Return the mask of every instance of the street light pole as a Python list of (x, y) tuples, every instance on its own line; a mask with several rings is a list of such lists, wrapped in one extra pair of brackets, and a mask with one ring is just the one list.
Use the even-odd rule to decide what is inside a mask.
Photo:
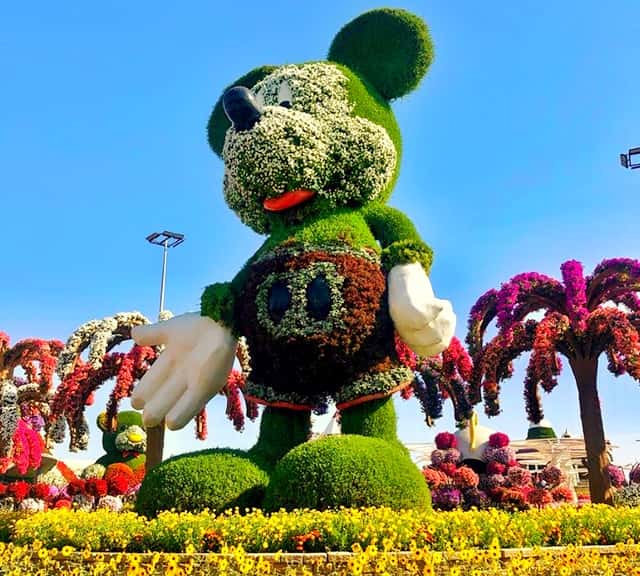
[[(160, 289), (159, 318), (161, 318), (164, 307), (166, 278), (167, 258), (169, 248), (174, 247), (180, 244), (184, 241), (184, 235), (167, 231), (155, 232), (146, 237), (147, 242), (154, 244), (163, 246), (163, 254), (161, 284)], [(158, 426), (147, 429), (147, 444), (146, 465), (148, 471), (162, 462), (164, 443), (165, 424), (164, 420)]]
[(165, 289), (166, 279), (166, 273), (168, 249), (176, 246), (184, 242), (184, 235), (177, 233), (166, 231), (161, 232), (155, 232), (146, 237), (147, 241), (153, 244), (163, 246), (163, 257), (160, 295), (159, 314), (161, 314), (164, 310)]
[(161, 287), (160, 294), (159, 315), (163, 312), (164, 308), (165, 287), (166, 279), (166, 271), (168, 248), (168, 242), (166, 239), (163, 243), (163, 261), (162, 268)]

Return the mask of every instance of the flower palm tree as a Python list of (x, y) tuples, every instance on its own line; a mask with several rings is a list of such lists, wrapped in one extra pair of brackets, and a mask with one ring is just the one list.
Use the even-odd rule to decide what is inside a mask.
[[(538, 423), (543, 417), (539, 394), (540, 386), (548, 393), (555, 387), (562, 367), (559, 354), (566, 357), (573, 373), (578, 391), (580, 412), (587, 457), (591, 498), (593, 502), (612, 503), (612, 494), (607, 469), (609, 462), (597, 386), (597, 372), (600, 355), (607, 354), (609, 371), (618, 376), (626, 373), (640, 381), (640, 300), (637, 294), (640, 289), (640, 262), (632, 259), (609, 259), (598, 265), (591, 276), (584, 277), (582, 265), (576, 261), (568, 261), (561, 266), (562, 282), (544, 275), (535, 273), (520, 274), (503, 284), (499, 290), (490, 290), (479, 299), (471, 310), (466, 341), (474, 363), (470, 385), (472, 400), (478, 403), (483, 397), (487, 414), (494, 415), (499, 412), (498, 396), (501, 381), (512, 376), (512, 361), (524, 352), (531, 351), (524, 384), (524, 392), (529, 420)], [(486, 329), (495, 318), (499, 333), (487, 343), (483, 343)], [(539, 320), (527, 319), (531, 313), (544, 310), (544, 317)]]
[[(8, 335), (0, 331), (0, 474), (4, 473), (13, 465), (21, 476), (31, 469), (35, 470), (40, 467), (44, 445), (40, 432), (43, 425), (47, 433), (51, 423), (45, 421), (49, 418), (49, 404), (52, 392), (53, 375), (58, 355), (64, 345), (58, 340), (24, 339), (11, 346)], [(26, 378), (17, 377), (14, 373), (17, 368), (21, 368)]]

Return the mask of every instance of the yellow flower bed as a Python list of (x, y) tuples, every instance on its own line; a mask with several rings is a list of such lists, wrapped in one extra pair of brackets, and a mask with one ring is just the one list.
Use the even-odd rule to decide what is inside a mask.
[(96, 551), (218, 552), (224, 546), (240, 546), (248, 552), (301, 552), (350, 551), (356, 543), (364, 549), (373, 544), (397, 551), (424, 547), (438, 551), (460, 551), (472, 548), (488, 549), (493, 542), (504, 548), (564, 545), (600, 545), (640, 541), (640, 508), (612, 508), (601, 504), (578, 509), (568, 506), (514, 513), (497, 510), (439, 512), (393, 511), (387, 508), (345, 509), (330, 511), (301, 510), (267, 515), (258, 510), (229, 512), (216, 516), (212, 514), (163, 513), (151, 521), (134, 513), (90, 512), (55, 510), (19, 518), (11, 530), (10, 540), (17, 545), (27, 545), (39, 540), (47, 548), (68, 546)]
[(0, 573), (18, 576), (42, 576), (50, 574), (107, 576), (112, 575), (144, 576), (159, 575), (179, 575), (336, 576), (359, 575), (488, 576), (558, 576), (640, 576), (640, 545), (623, 544), (603, 549), (570, 546), (553, 550), (536, 548), (517, 552), (501, 550), (495, 541), (487, 550), (465, 549), (455, 552), (439, 552), (413, 546), (410, 552), (393, 552), (386, 541), (382, 546), (370, 545), (364, 549), (356, 545), (352, 554), (301, 554), (295, 555), (273, 554), (263, 555), (247, 554), (242, 547), (223, 547), (221, 554), (123, 553), (93, 553), (89, 550), (76, 551), (69, 547), (46, 549), (37, 541), (30, 547), (0, 543)]

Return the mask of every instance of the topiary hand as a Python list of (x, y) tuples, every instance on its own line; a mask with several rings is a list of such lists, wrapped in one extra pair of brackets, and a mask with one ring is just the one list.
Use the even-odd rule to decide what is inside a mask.
[(455, 330), (456, 318), (449, 301), (436, 298), (429, 280), (420, 263), (395, 265), (388, 274), (389, 311), (396, 329), (404, 342), (417, 354), (424, 357), (437, 355), (449, 346)]
[(143, 418), (146, 427), (158, 426), (166, 415), (167, 428), (174, 430), (182, 428), (196, 415), (209, 400), (223, 388), (233, 364), (237, 342), (229, 330), (207, 317), (192, 312), (153, 325), (137, 326), (132, 329), (132, 336), (138, 345), (165, 345), (165, 350), (133, 391), (130, 404), (136, 409), (144, 409)]

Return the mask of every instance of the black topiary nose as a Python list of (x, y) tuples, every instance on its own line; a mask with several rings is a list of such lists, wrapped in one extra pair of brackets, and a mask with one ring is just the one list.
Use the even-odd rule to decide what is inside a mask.
[(250, 90), (242, 86), (235, 86), (226, 91), (223, 97), (223, 106), (225, 113), (233, 125), (236, 131), (243, 131), (251, 129), (260, 118), (262, 114), (262, 107)]

